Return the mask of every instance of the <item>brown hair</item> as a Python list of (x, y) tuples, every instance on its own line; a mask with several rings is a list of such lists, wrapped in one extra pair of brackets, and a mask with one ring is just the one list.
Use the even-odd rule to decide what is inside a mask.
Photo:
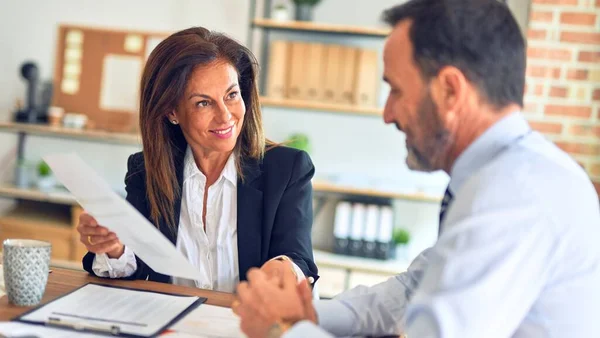
[(242, 97), (247, 108), (242, 128), (234, 149), (239, 177), (243, 178), (241, 170), (243, 160), (248, 158), (261, 160), (264, 155), (266, 142), (264, 135), (256, 79), (258, 68), (256, 59), (249, 49), (223, 34), (213, 32), (201, 27), (194, 27), (173, 34), (160, 43), (150, 55), (145, 67), (141, 82), (140, 109), (140, 125), (146, 174), (146, 190), (151, 218), (158, 227), (162, 218), (173, 230), (176, 223), (173, 210), (176, 200), (180, 195), (180, 189), (175, 168), (174, 156), (178, 154), (182, 158), (187, 145), (180, 127), (169, 123), (167, 116), (177, 105), (183, 97), (189, 78), (195, 67), (205, 65), (219, 59), (225, 60), (236, 68)]

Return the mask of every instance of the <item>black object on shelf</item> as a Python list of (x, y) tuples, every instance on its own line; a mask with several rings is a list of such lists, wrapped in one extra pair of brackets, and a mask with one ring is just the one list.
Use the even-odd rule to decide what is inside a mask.
[(52, 97), (52, 86), (51, 82), (40, 82), (39, 70), (36, 64), (32, 62), (25, 62), (21, 67), (20, 71), (21, 75), (27, 83), (27, 95), (26, 106), (15, 113), (14, 118), (15, 122), (28, 123), (39, 123), (47, 121), (47, 113)]

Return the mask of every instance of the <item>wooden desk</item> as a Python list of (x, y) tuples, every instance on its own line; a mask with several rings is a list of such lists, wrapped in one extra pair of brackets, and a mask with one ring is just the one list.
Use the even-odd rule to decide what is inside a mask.
[[(87, 283), (92, 282), (102, 284), (123, 286), (140, 289), (170, 293), (174, 293), (208, 298), (206, 304), (208, 304), (225, 307), (229, 307), (233, 300), (233, 294), (205, 290), (162, 283), (143, 281), (128, 281), (103, 279), (90, 276), (84, 272), (62, 269), (53, 269), (53, 273), (50, 273), (48, 282), (42, 302), (43, 304), (65, 294)], [(30, 307), (18, 307), (9, 303), (6, 295), (0, 299), (0, 321), (7, 321), (17, 316), (30, 309)]]

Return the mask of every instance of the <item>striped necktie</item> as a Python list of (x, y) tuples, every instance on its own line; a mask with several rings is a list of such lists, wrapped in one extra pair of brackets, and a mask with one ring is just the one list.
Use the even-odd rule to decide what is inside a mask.
[(453, 196), (450, 190), (450, 186), (448, 186), (445, 192), (443, 199), (441, 203), (439, 218), (439, 221), (438, 238), (441, 233), (441, 227), (446, 211), (453, 199)]

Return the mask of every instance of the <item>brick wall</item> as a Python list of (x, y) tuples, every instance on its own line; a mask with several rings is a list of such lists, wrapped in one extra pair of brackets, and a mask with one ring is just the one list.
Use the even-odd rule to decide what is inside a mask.
[(600, 0), (532, 0), (527, 38), (528, 42), (528, 64), (526, 80), (525, 113), (533, 128), (545, 134), (560, 147), (569, 153), (586, 169), (600, 194)]

